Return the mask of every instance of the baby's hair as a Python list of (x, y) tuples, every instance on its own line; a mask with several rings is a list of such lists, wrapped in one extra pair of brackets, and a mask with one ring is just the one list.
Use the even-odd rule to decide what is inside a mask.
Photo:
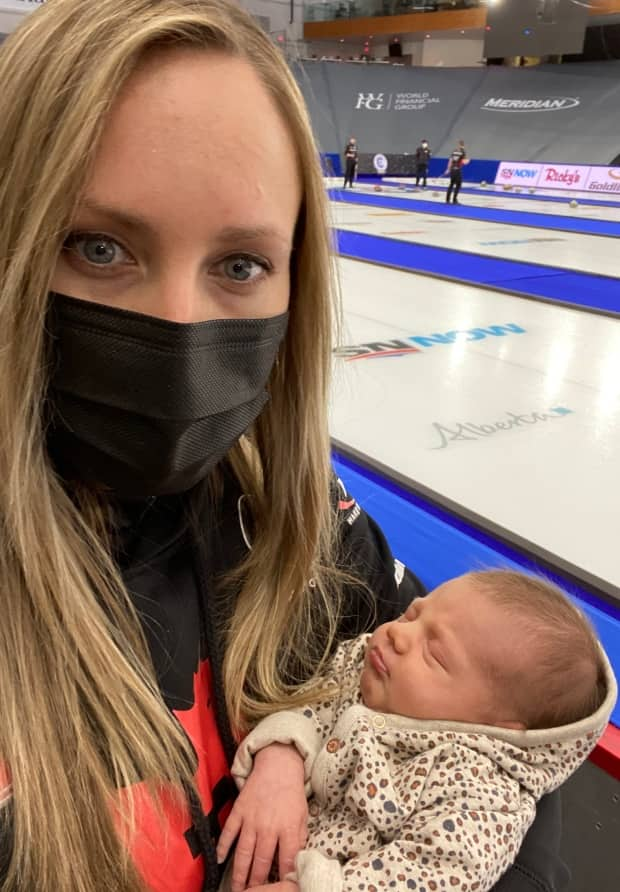
[(522, 655), (515, 668), (515, 660), (507, 659), (505, 667), (492, 667), (491, 671), (501, 688), (504, 701), (507, 689), (518, 718), (530, 730), (562, 726), (584, 719), (600, 707), (606, 696), (605, 666), (594, 630), (585, 616), (558, 587), (543, 578), (507, 570), (491, 570), (470, 573), (469, 577), (483, 593), (491, 595), (495, 602), (508, 609), (514, 619), (514, 633), (522, 643)]

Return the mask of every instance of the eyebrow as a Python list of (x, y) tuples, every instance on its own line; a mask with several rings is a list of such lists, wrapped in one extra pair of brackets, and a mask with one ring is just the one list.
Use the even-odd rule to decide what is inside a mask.
[[(149, 233), (155, 233), (155, 228), (149, 220), (139, 214), (132, 213), (119, 208), (100, 203), (91, 198), (86, 197), (78, 207), (78, 211), (84, 210), (101, 215), (113, 221), (132, 229)], [(253, 241), (264, 239), (275, 239), (290, 246), (291, 238), (287, 237), (282, 231), (272, 226), (266, 225), (262, 226), (232, 226), (226, 227), (216, 233), (215, 240), (222, 242)]]

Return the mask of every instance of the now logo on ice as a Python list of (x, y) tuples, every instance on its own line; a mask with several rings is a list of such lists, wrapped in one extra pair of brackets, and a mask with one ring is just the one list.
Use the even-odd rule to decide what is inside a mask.
[(453, 330), (446, 333), (435, 333), (425, 336), (411, 336), (405, 339), (393, 339), (348, 346), (342, 346), (335, 349), (335, 355), (348, 361), (393, 356), (401, 356), (413, 353), (419, 353), (424, 352), (419, 348), (431, 348), (437, 345), (450, 345), (460, 341), (477, 341), (491, 337), (505, 337), (512, 334), (523, 334), (527, 331), (517, 324), (509, 323), (503, 325), (494, 325), (484, 328), (475, 328), (468, 330)]

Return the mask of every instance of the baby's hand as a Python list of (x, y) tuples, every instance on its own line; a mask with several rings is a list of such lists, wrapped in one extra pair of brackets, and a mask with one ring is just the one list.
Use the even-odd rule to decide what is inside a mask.
[(259, 887), (253, 887), (254, 892), (298, 892), (299, 888), (296, 882), (290, 881), (282, 881), (272, 884), (262, 885)]
[(253, 769), (237, 799), (222, 831), (217, 848), (218, 863), (224, 861), (233, 842), (238, 837), (232, 873), (232, 892), (241, 892), (247, 887), (266, 884), (277, 847), (279, 874), (282, 879), (294, 869), (295, 856), (305, 844), (307, 833), (307, 804), (304, 789), (304, 761), (292, 745), (272, 744), (256, 754)]
[(259, 887), (253, 887), (254, 892), (298, 892), (299, 888), (296, 882), (290, 881), (282, 881), (272, 884), (262, 885)]

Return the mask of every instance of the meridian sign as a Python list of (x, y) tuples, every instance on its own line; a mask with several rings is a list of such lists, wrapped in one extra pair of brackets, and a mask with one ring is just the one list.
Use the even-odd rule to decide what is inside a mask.
[(519, 98), (515, 99), (499, 98), (490, 98), (481, 106), (482, 110), (488, 111), (522, 113), (542, 112), (561, 111), (576, 107), (580, 105), (580, 98), (574, 97), (545, 97), (537, 99), (529, 98), (525, 99)]

